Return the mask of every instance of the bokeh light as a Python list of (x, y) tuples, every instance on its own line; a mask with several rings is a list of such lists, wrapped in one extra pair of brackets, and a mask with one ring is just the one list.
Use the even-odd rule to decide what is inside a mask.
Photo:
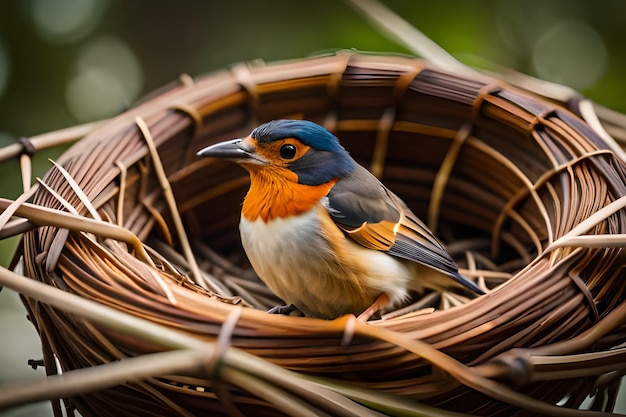
[(549, 0), (545, 1), (511, 0), (501, 0), (498, 5), (496, 16), (496, 24), (501, 37), (508, 47), (522, 57), (526, 56), (531, 53), (537, 42), (543, 35), (547, 31), (562, 21), (573, 19), (583, 19), (585, 15), (585, 6), (578, 0)]
[(606, 48), (602, 39), (590, 26), (585, 23), (577, 21), (568, 21), (560, 23), (546, 31), (536, 44), (532, 54), (532, 60), (535, 73), (539, 78), (573, 87), (580, 90), (594, 85), (604, 74), (606, 70), (608, 57)]
[(113, 115), (127, 108), (138, 96), (143, 89), (144, 79), (143, 71), (140, 63), (131, 49), (120, 38), (107, 36), (98, 39), (86, 45), (75, 64), (75, 69), (66, 86), (66, 102), (71, 113), (79, 121), (87, 121), (105, 118)]
[(575, 89), (582, 90), (592, 87), (604, 76), (607, 70), (608, 52), (604, 41), (591, 23), (592, 16), (589, 9), (589, 4), (578, 0), (551, 0), (540, 2), (530, 2), (526, 0), (500, 0), (496, 14), (498, 31), (507, 46), (517, 57), (518, 70), (548, 81), (566, 85)]
[(33, 0), (32, 5), (30, 10), (35, 28), (43, 38), (52, 43), (62, 44), (78, 40), (89, 34), (97, 25), (106, 7), (107, 0)]

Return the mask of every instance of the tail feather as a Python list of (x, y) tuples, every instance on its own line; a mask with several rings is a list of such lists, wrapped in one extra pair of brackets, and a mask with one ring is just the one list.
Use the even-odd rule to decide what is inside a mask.
[(483, 295), (486, 293), (472, 281), (461, 275), (461, 274), (457, 272), (454, 274), (449, 275), (455, 280), (455, 281), (478, 295)]
[(457, 272), (451, 272), (438, 270), (422, 264), (416, 263), (408, 263), (415, 269), (414, 272), (415, 277), (409, 285), (411, 289), (421, 292), (424, 288), (428, 288), (440, 291), (453, 287), (457, 288), (462, 287), (467, 289), (478, 295), (484, 295), (485, 293), (477, 284)]

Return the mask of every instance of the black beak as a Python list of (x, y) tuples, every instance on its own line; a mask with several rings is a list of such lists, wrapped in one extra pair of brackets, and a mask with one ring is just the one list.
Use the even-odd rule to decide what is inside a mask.
[(232, 140), (218, 143), (204, 148), (197, 153), (198, 156), (207, 157), (212, 157), (237, 161), (247, 161), (251, 159), (259, 159), (257, 158), (253, 148), (246, 144), (242, 138)]

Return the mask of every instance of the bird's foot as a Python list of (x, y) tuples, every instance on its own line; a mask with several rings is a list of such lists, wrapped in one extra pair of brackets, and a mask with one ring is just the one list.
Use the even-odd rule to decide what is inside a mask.
[(370, 306), (357, 317), (357, 321), (365, 323), (371, 318), (379, 313), (390, 304), (390, 297), (385, 293), (381, 293), (377, 298)]
[(270, 314), (289, 315), (293, 312), (297, 310), (297, 308), (292, 304), (288, 305), (281, 305), (270, 308), (267, 312)]

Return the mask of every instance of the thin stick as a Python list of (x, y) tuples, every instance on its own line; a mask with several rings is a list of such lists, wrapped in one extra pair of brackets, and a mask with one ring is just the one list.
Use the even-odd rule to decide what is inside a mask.
[(382, 33), (386, 35), (392, 40), (396, 42), (435, 65), (455, 73), (482, 77), (482, 75), (463, 64), (451, 55), (444, 49), (390, 9), (380, 2), (375, 0), (344, 0), (352, 7)]
[(28, 403), (59, 398), (65, 398), (106, 389), (131, 381), (144, 379), (148, 377), (172, 374), (193, 374), (202, 368), (207, 354), (201, 350), (185, 349), (143, 355), (101, 365), (69, 371), (62, 374), (49, 376), (44, 380), (2, 385), (0, 392), (0, 410)]
[(428, 209), (428, 226), (432, 232), (436, 234), (438, 225), (442, 199), (446, 189), (451, 173), (454, 168), (461, 150), (467, 139), (471, 133), (473, 126), (469, 123), (465, 123), (458, 131), (448, 150), (435, 178), (430, 198)]
[[(137, 253), (137, 257), (141, 259), (150, 266), (155, 267), (154, 263), (147, 253), (141, 240), (134, 234), (128, 230), (108, 222), (100, 221), (49, 208), (37, 206), (29, 203), (22, 203), (15, 210), (15, 215), (26, 218), (32, 223), (39, 226), (48, 225), (80, 232), (92, 233), (98, 236), (112, 239), (124, 242), (132, 246)], [(13, 201), (0, 198), (0, 210), (5, 210), (12, 206)]]
[(480, 376), (469, 367), (424, 342), (411, 339), (405, 335), (382, 328), (372, 326), (357, 322), (354, 329), (355, 334), (366, 336), (389, 342), (421, 357), (433, 364), (442, 370), (447, 372), (464, 385), (491, 397), (530, 411), (540, 414), (565, 417), (572, 416), (610, 416), (610, 413), (577, 410), (544, 403), (529, 396), (518, 392), (504, 385)]
[(80, 186), (72, 177), (68, 171), (63, 167), (52, 159), (48, 159), (57, 169), (63, 176), (71, 187), (75, 194), (83, 204), (93, 218), (101, 221), (102, 219), (90, 200)]
[(219, 286), (215, 284), (207, 276), (202, 274), (195, 258), (177, 207), (176, 201), (166, 174), (155, 146), (149, 129), (145, 122), (141, 117), (136, 117), (135, 122), (142, 133), (152, 158), (152, 162), (166, 201), (170, 210), (173, 222), (179, 237), (179, 242), (184, 253), (195, 282), (204, 288), (219, 294), (221, 290)]
[(187, 334), (123, 312), (119, 310), (88, 300), (75, 294), (69, 293), (37, 281), (24, 277), (0, 266), (0, 285), (5, 286), (21, 294), (78, 316), (101, 324), (112, 330), (132, 335), (144, 341), (154, 343), (158, 346), (173, 349), (206, 349), (205, 343), (198, 339)]
[(616, 141), (605, 129), (600, 120), (594, 108), (594, 104), (591, 100), (586, 99), (578, 101), (578, 108), (583, 118), (609, 146), (612, 151), (616, 153), (623, 161), (626, 161), (626, 153), (624, 150)]
[[(626, 196), (623, 196), (603, 207), (571, 229), (571, 230), (556, 241), (553, 242), (546, 248), (545, 253), (559, 247), (570, 246), (570, 245), (575, 246), (572, 242), (577, 241), (578, 244), (582, 244), (586, 239), (580, 239), (584, 233), (588, 232), (593, 227), (613, 214), (626, 207)], [(607, 243), (613, 240), (607, 236)], [(616, 240), (622, 239), (618, 234)], [(574, 238), (578, 238), (575, 241)], [(587, 242), (588, 245), (591, 242)]]
[[(90, 133), (103, 124), (106, 120), (79, 125), (35, 136), (29, 138), (29, 141), (34, 145), (35, 150), (39, 150), (62, 145), (74, 142), (80, 139)], [(0, 162), (2, 162), (15, 157), (23, 151), (22, 145), (18, 143), (14, 143), (0, 149)]]

